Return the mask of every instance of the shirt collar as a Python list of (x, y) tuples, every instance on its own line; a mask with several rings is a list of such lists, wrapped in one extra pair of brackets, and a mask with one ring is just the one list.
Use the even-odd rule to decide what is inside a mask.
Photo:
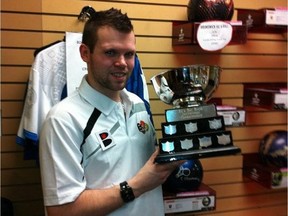
[[(117, 102), (114, 101), (109, 98), (91, 87), (88, 83), (86, 79), (87, 75), (86, 74), (83, 78), (79, 87), (79, 94), (94, 107), (96, 108), (104, 114), (109, 115), (113, 109), (117, 106)], [(123, 101), (130, 109), (128, 110), (131, 110), (132, 102), (129, 97), (127, 89), (123, 89), (120, 94)]]

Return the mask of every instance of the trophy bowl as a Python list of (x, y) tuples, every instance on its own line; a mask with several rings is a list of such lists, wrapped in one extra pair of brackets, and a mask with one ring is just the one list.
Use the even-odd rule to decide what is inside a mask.
[(187, 107), (198, 106), (203, 105), (206, 101), (210, 99), (212, 95), (218, 87), (220, 78), (220, 73), (222, 70), (219, 66), (199, 65), (189, 65), (166, 71), (152, 77), (151, 82), (153, 85), (154, 89), (160, 100), (166, 103), (174, 106), (174, 108)]

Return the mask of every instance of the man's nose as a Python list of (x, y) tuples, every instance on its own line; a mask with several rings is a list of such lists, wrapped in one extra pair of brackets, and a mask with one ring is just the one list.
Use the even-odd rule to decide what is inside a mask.
[(124, 55), (119, 55), (117, 59), (116, 60), (115, 65), (118, 66), (123, 66), (121, 67), (126, 66), (127, 66), (126, 60)]

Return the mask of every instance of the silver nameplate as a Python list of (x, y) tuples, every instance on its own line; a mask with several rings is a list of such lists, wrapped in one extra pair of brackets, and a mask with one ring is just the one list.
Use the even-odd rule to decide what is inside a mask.
[(227, 145), (231, 143), (231, 139), (229, 135), (225, 135), (225, 134), (218, 136), (217, 134), (218, 144), (223, 145)]
[(222, 123), (220, 119), (214, 119), (212, 120), (207, 120), (209, 121), (209, 125), (210, 129), (212, 129), (216, 130), (221, 128), (222, 127)]
[(187, 124), (183, 124), (185, 125), (185, 131), (188, 133), (193, 133), (197, 131), (198, 131), (197, 123), (193, 123), (191, 122)]
[(177, 132), (176, 125), (166, 125), (168, 126), (164, 126), (164, 128), (165, 134), (170, 135), (176, 134)]
[(199, 140), (200, 149), (202, 147), (208, 147), (212, 145), (212, 142), (211, 137), (206, 137), (205, 135), (203, 138), (198, 138)]
[(181, 145), (181, 148), (185, 150), (189, 150), (189, 149), (193, 148), (193, 140), (191, 139), (184, 139), (186, 140), (182, 140), (180, 141)]
[(182, 108), (170, 109), (165, 111), (166, 122), (182, 121), (187, 120), (196, 119), (213, 117), (217, 116), (217, 112), (214, 104), (206, 104), (204, 105), (192, 107)]
[(174, 150), (175, 149), (174, 146), (174, 142), (172, 142), (166, 141), (165, 143), (161, 143), (162, 145), (162, 150), (165, 152), (170, 152)]

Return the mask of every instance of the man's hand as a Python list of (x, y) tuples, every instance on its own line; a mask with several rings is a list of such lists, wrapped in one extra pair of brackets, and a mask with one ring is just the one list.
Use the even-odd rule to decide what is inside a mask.
[(169, 162), (167, 163), (160, 163), (162, 164), (155, 163), (155, 159), (156, 157), (159, 153), (159, 149), (157, 149), (151, 156), (149, 160), (146, 163), (132, 179), (128, 181), (129, 185), (133, 188), (133, 190), (135, 197), (137, 197), (144, 193), (157, 187), (163, 184), (172, 172), (178, 167), (185, 162), (185, 160)]

